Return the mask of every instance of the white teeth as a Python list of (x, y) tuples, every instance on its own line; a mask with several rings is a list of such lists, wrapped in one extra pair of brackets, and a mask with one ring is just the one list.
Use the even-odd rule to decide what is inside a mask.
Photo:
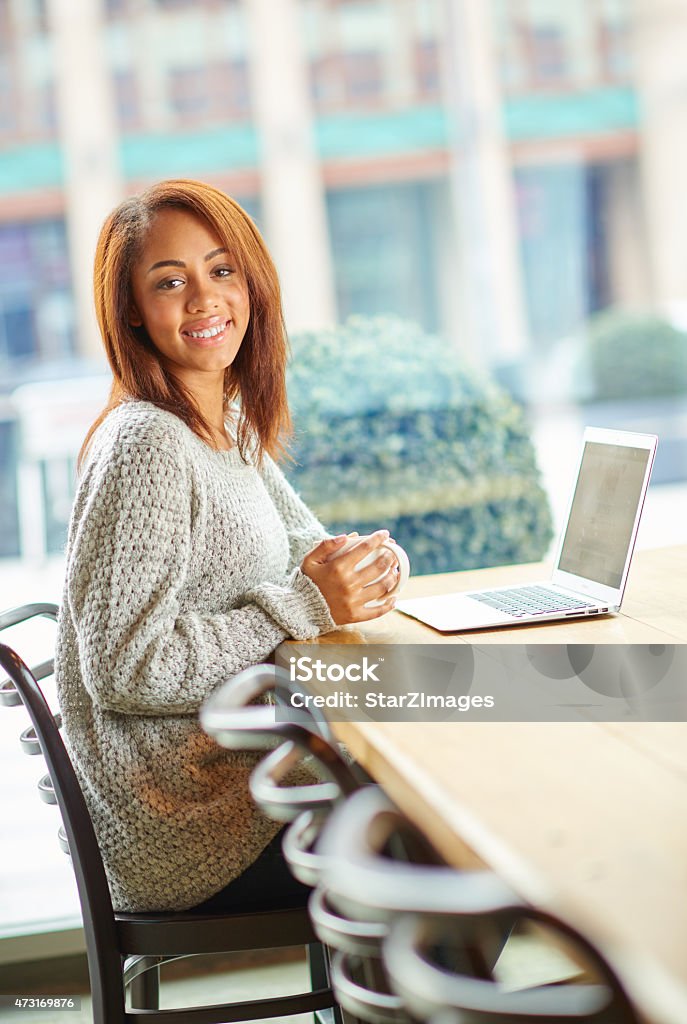
[(214, 337), (223, 332), (226, 325), (221, 325), (216, 327), (211, 328), (201, 331), (189, 331), (185, 332), (190, 336), (196, 338), (209, 338)]

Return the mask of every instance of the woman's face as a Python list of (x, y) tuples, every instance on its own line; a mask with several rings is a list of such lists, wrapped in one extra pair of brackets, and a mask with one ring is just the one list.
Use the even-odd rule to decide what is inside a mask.
[(213, 382), (213, 378), (222, 379), (226, 368), (232, 365), (242, 343), (250, 317), (249, 295), (245, 278), (235, 267), (231, 255), (207, 223), (188, 210), (170, 208), (157, 212), (140, 256), (132, 272), (132, 288), (134, 303), (129, 319), (132, 326), (144, 326), (167, 368), (191, 390), (196, 386), (206, 387)]

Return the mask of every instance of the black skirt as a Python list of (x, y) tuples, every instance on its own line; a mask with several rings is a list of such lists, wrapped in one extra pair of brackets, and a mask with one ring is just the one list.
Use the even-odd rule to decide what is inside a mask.
[(207, 900), (192, 909), (194, 913), (238, 912), (265, 911), (305, 907), (311, 890), (293, 877), (283, 856), (281, 847), (283, 828), (270, 842), (255, 861), (237, 878)]

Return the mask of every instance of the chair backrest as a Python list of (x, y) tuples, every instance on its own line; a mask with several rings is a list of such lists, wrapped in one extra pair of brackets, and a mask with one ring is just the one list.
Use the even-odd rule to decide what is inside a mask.
[(317, 886), (325, 866), (325, 859), (317, 848), (321, 832), (334, 808), (360, 786), (356, 776), (335, 747), (321, 739), (317, 746), (317, 763), (330, 777), (330, 781), (314, 783), (282, 785), (282, 781), (302, 759), (302, 753), (294, 743), (288, 741), (266, 756), (254, 769), (250, 778), (250, 789), (254, 800), (266, 815), (277, 820), (291, 823), (282, 840), (282, 849), (292, 874), (300, 881), (309, 886)]
[[(277, 744), (281, 739), (273, 727), (278, 723), (294, 722), (331, 740), (331, 732), (325, 718), (316, 718), (311, 710), (292, 706), (291, 699), (295, 692), (303, 693), (299, 684), (291, 681), (287, 672), (280, 666), (265, 663), (249, 667), (233, 676), (215, 690), (201, 708), (201, 724), (207, 724), (209, 729), (219, 724), (219, 715), (227, 722), (222, 731), (225, 746), (238, 749), (254, 749), (268, 748)], [(241, 710), (242, 714), (234, 721), (231, 716), (232, 711)], [(251, 714), (242, 713), (248, 710), (247, 705), (253, 705)], [(236, 734), (232, 739), (232, 728), (236, 724)]]
[[(359, 788), (359, 784), (351, 769), (336, 748), (322, 739), (313, 738), (309, 743), (288, 740), (260, 761), (253, 771), (250, 780), (251, 794), (256, 802), (267, 815), (277, 820), (292, 821), (304, 811), (328, 813), (337, 804)], [(302, 760), (306, 750), (330, 780), (309, 784), (282, 784), (289, 774)]]
[(349, 1013), (373, 1024), (402, 1023), (410, 1019), (398, 995), (391, 990), (381, 961), (382, 945), (392, 916), (427, 899), (442, 907), (447, 900), (467, 918), (478, 908), (499, 906), (513, 898), (513, 893), (485, 872), (467, 877), (444, 864), (436, 850), (377, 787), (363, 787), (335, 809), (325, 826), (316, 849), (323, 863), (319, 882), (308, 903), (316, 935), (337, 952), (332, 961), (332, 983), (339, 1002)]
[[(594, 975), (594, 982), (548, 985), (510, 991), (488, 978), (478, 978), (461, 970), (466, 958), (462, 956), (463, 938), (460, 922), (431, 914), (403, 915), (393, 922), (383, 945), (383, 958), (392, 987), (401, 997), (408, 1011), (419, 1020), (460, 1024), (639, 1024), (639, 1019), (613, 970), (596, 948), (579, 932), (555, 916), (535, 908), (521, 905), (512, 908), (515, 923), (533, 922), (538, 926), (537, 935), (541, 939), (543, 929), (551, 933), (557, 948), (563, 940)], [(485, 914), (471, 935), (472, 943), (489, 932), (490, 915)]]
[(462, 916), (466, 920), (478, 914), (503, 912), (505, 925), (513, 905), (519, 903), (516, 894), (496, 876), (487, 870), (460, 871), (446, 865), (432, 845), (378, 787), (368, 787), (358, 791), (336, 810), (328, 822), (318, 848), (328, 860), (322, 881), (330, 901), (345, 914), (367, 920), (389, 921), (400, 913), (423, 910)]
[[(329, 804), (336, 795), (335, 787), (344, 795), (357, 789), (359, 782), (317, 720), (306, 710), (289, 705), (289, 696), (293, 691), (283, 670), (273, 665), (256, 665), (248, 668), (228, 680), (213, 693), (200, 709), (200, 724), (221, 745), (230, 749), (269, 749), (281, 745), (281, 751), (266, 759), (253, 795), (264, 794), (265, 801), (274, 800), (275, 815), (282, 820), (290, 820), (305, 807)], [(297, 751), (315, 758), (332, 782), (317, 784), (291, 793), (292, 800), (300, 799), (304, 802), (293, 812), (286, 809), (287, 799), (283, 800), (276, 791), (278, 783), (298, 759)], [(277, 696), (279, 704), (255, 703), (269, 695)]]
[[(9, 677), (0, 684), (0, 694), (4, 704), (23, 703), (28, 713), (46, 763), (65, 829), (80, 901), (88, 956), (94, 1012), (101, 1007), (121, 1007), (122, 1017), (124, 1013), (124, 997), (117, 937), (112, 904), (104, 866), (91, 820), (83, 794), (56, 721), (34, 674), (15, 650), (4, 644), (0, 644), (0, 664)], [(0, 631), (39, 616), (57, 619), (58, 606), (47, 604), (31, 604), (0, 614)], [(44, 662), (36, 672), (44, 679), (52, 670), (52, 662)]]

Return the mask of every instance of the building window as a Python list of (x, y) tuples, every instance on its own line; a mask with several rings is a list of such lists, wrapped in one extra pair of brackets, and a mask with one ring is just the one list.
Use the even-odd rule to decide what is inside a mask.
[(521, 257), (529, 322), (534, 346), (544, 348), (578, 330), (592, 312), (610, 303), (608, 240), (603, 212), (607, 205), (608, 173), (604, 168), (577, 163), (519, 167), (514, 175), (518, 213)]
[(12, 28), (9, 15), (9, 6), (7, 0), (0, 0), (0, 54), (8, 52), (11, 48), (12, 42)]
[(114, 71), (113, 78), (118, 116), (120, 124), (123, 129), (129, 129), (137, 127), (139, 123), (139, 105), (137, 81), (135, 73), (131, 71)]
[(12, 370), (32, 361), (64, 358), (73, 352), (74, 337), (73, 322), (73, 301), (70, 294), (66, 234), (63, 222), (48, 221), (25, 224), (0, 224), (0, 365), (5, 371), (3, 375), (11, 382)]
[(0, 57), (0, 135), (11, 136), (17, 134), (18, 126), (16, 113), (17, 107), (13, 77), (8, 58)]
[(58, 123), (55, 86), (54, 82), (48, 82), (39, 87), (37, 91), (35, 108), (36, 126), (37, 134), (44, 137), (54, 137), (57, 132)]
[(37, 353), (37, 341), (35, 324), (30, 293), (0, 300), (0, 355), (5, 359), (17, 362), (35, 357)]
[(603, 76), (611, 81), (628, 82), (632, 77), (631, 31), (628, 24), (616, 21), (601, 21), (598, 27), (599, 46)]
[(343, 86), (340, 62), (338, 57), (330, 54), (313, 60), (310, 64), (310, 85), (312, 98), (317, 108), (322, 110), (343, 104)]
[(105, 0), (105, 10), (107, 18), (118, 18), (127, 15), (128, 0)]
[(494, 46), (497, 53), (501, 80), (506, 91), (512, 93), (526, 92), (539, 87), (556, 87), (567, 83), (580, 69), (580, 60), (590, 60), (592, 54), (580, 52), (580, 45), (585, 46), (579, 34), (580, 25), (588, 24), (593, 15), (594, 4), (562, 4), (552, 0), (490, 0)]
[(379, 52), (359, 52), (335, 53), (312, 60), (310, 64), (310, 90), (316, 107), (321, 110), (378, 100), (384, 95), (385, 87), (382, 59)]
[(249, 117), (251, 112), (251, 99), (248, 66), (246, 60), (232, 60), (211, 65), (208, 72), (209, 89), (213, 113), (219, 120), (234, 119), (244, 119)]
[(433, 186), (422, 183), (409, 185), (392, 185), (343, 190), (330, 193), (327, 198), (330, 232), (333, 251), (339, 316), (342, 321), (351, 314), (398, 314), (419, 323), (427, 330), (436, 330), (438, 325), (438, 300), (435, 270), (433, 228), (435, 218), (432, 213)]
[(342, 54), (341, 58), (345, 92), (346, 98), (350, 101), (377, 99), (382, 95), (384, 88), (381, 57), (377, 52), (356, 52)]
[(529, 25), (526, 30), (526, 46), (529, 58), (530, 73), (533, 84), (543, 85), (560, 82), (566, 78), (568, 69), (565, 42), (562, 32), (557, 25)]
[(415, 71), (418, 93), (419, 97), (425, 99), (438, 97), (441, 92), (441, 73), (439, 43), (435, 40), (421, 40), (416, 43), (415, 52)]
[(169, 69), (169, 92), (172, 109), (179, 118), (185, 120), (208, 114), (210, 105), (205, 69), (198, 67), (193, 68), (185, 68)]
[(49, 24), (47, 12), (47, 0), (35, 0), (35, 6), (34, 6), (36, 26), (39, 33), (43, 35), (47, 34), (49, 31)]

